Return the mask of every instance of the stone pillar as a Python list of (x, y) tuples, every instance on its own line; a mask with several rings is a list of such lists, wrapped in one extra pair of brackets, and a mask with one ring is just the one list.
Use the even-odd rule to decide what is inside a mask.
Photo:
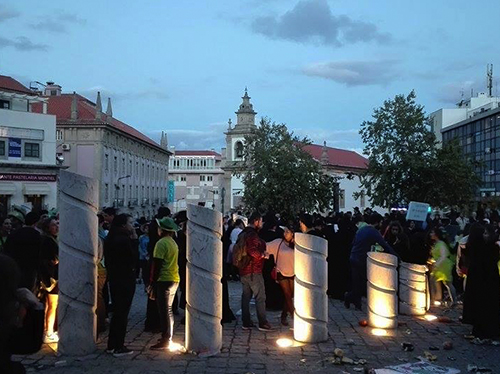
[(401, 262), (399, 269), (399, 295), (400, 299), (399, 304), (399, 313), (407, 315), (425, 315), (430, 306), (430, 297), (427, 285), (427, 267), (423, 265)]
[(369, 252), (367, 259), (367, 299), (368, 319), (370, 326), (384, 329), (397, 328), (398, 323), (397, 319), (398, 311), (398, 298), (397, 294), (398, 288), (398, 273), (397, 268), (398, 264), (398, 260), (396, 256), (387, 253), (377, 252)]
[(58, 352), (64, 355), (83, 356), (93, 352), (96, 348), (95, 342), (96, 336), (97, 274), (98, 224), (97, 214), (99, 195), (99, 185), (97, 180), (61, 170), (59, 181), (59, 196), (58, 203), (60, 218), (59, 251), (59, 290), (58, 323), (59, 337)]
[(187, 230), (187, 274), (186, 285), (187, 289), (186, 304), (186, 350), (205, 355), (214, 355), (220, 352), (222, 345), (222, 285), (221, 281), (222, 275), (222, 223), (223, 217), (220, 212), (205, 207), (189, 204), (187, 208), (188, 223)]
[(301, 233), (295, 233), (295, 285), (294, 304), (295, 308), (294, 323), (294, 339), (301, 342), (314, 343), (328, 340), (328, 331), (327, 327), (328, 315), (328, 310), (327, 285), (328, 277), (327, 262), (328, 244), (327, 240), (319, 237)]

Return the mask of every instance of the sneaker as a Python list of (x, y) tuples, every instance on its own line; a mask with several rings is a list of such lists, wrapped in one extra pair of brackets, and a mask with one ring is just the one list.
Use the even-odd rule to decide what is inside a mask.
[(114, 353), (114, 349), (112, 349), (108, 348), (107, 350), (106, 348), (106, 353), (109, 354), (113, 354)]
[(259, 328), (258, 326), (259, 331), (273, 331), (272, 327), (271, 326), (268, 322), (267, 322), (263, 324), (259, 324)]
[(164, 350), (168, 348), (169, 344), (169, 342), (162, 339), (160, 339), (157, 344), (151, 346), (150, 349), (151, 350)]
[(133, 354), (134, 352), (125, 347), (121, 347), (123, 348), (116, 349), (114, 350), (113, 355), (115, 357), (121, 357)]
[(59, 341), (58, 334), (54, 333), (50, 333), (52, 334), (45, 334), (44, 337), (43, 342), (47, 344), (56, 343)]
[(248, 324), (243, 324), (242, 326), (242, 330), (250, 330), (254, 328), (256, 326), (251, 322)]

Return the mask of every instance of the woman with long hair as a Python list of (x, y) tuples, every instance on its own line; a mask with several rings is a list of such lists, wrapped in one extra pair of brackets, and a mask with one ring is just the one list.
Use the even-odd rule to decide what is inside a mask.
[(404, 231), (402, 226), (399, 221), (392, 221), (388, 226), (385, 232), (384, 238), (391, 247), (397, 252), (403, 262), (410, 262), (410, 246), (408, 237)]
[(58, 302), (58, 294), (59, 290), (58, 283), (58, 275), (59, 251), (58, 244), (59, 222), (54, 218), (46, 218), (41, 222), (40, 227), (42, 231), (40, 255), (40, 267), (41, 289), (46, 302), (44, 343), (53, 343), (58, 342), (58, 335), (55, 330), (56, 314)]
[(10, 218), (8, 217), (0, 217), (0, 253), (1, 253), (8, 236), (10, 233), (12, 229), (12, 222)]
[(288, 312), (293, 319), (294, 312), (294, 306), (293, 302), (294, 292), (294, 232), (285, 227), (284, 230), (283, 238), (273, 240), (267, 244), (267, 251), (269, 255), (273, 254), (276, 265), (276, 279), (283, 292), (284, 298), (284, 302), (281, 317), (281, 324), (284, 326), (288, 326), (287, 316)]
[(444, 235), (439, 228), (434, 228), (429, 233), (429, 237), (431, 245), (431, 256), (428, 262), (432, 265), (431, 278), (431, 297), (434, 302), (438, 302), (442, 301), (442, 284), (446, 287), (451, 300), (452, 306), (456, 301), (456, 291), (453, 285), (452, 271), (454, 264), (450, 257), (450, 252), (448, 246), (444, 240)]
[(162, 350), (168, 348), (172, 341), (173, 335), (174, 319), (172, 306), (180, 280), (178, 262), (179, 250), (178, 246), (173, 237), (179, 228), (171, 217), (165, 217), (157, 221), (159, 239), (155, 246), (153, 253), (152, 276), (151, 274), (150, 285), (156, 289), (156, 299), (160, 320), (160, 328), (162, 335), (156, 344), (150, 347), (153, 350)]

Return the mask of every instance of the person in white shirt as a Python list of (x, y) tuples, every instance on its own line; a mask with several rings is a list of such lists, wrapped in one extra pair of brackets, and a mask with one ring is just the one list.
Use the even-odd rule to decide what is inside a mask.
[(284, 304), (281, 316), (281, 324), (285, 326), (289, 326), (287, 319), (287, 315), (289, 312), (293, 319), (294, 311), (293, 297), (294, 293), (294, 233), (288, 227), (281, 227), (284, 231), (284, 237), (281, 239), (276, 239), (267, 243), (267, 251), (269, 255), (273, 254), (276, 265), (277, 275), (277, 281), (283, 291), (284, 297)]

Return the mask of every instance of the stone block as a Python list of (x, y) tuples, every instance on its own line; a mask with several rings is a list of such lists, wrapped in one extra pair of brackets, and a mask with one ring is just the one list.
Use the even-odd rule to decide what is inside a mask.
[(98, 226), (97, 213), (99, 185), (97, 180), (89, 178), (65, 171), (61, 171), (59, 187), (59, 204), (60, 223), (59, 246), (59, 287), (58, 326), (59, 335), (58, 352), (63, 355), (76, 356), (83, 356), (93, 353), (96, 348), (95, 342), (96, 336), (96, 317), (95, 313), (97, 292), (97, 266)]
[(222, 214), (212, 209), (190, 204), (187, 210), (188, 219), (187, 234), (187, 264), (186, 331), (186, 349), (205, 356), (214, 355), (220, 352), (222, 345), (222, 285), (221, 281), (222, 275)]

